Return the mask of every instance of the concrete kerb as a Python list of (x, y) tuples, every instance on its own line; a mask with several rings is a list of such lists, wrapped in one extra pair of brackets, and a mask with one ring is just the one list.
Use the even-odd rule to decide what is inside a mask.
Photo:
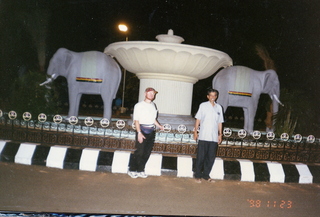
[[(90, 148), (76, 149), (72, 147), (64, 146), (45, 146), (40, 144), (26, 143), (17, 143), (9, 141), (0, 141), (0, 161), (5, 162), (9, 162), (28, 165), (40, 165), (62, 169), (77, 169), (85, 171), (109, 171), (113, 173), (127, 173), (130, 160), (131, 152), (127, 151), (117, 150), (113, 152), (107, 152), (100, 149)], [(265, 181), (273, 183), (286, 183), (290, 182), (304, 184), (320, 183), (320, 165), (309, 165), (301, 163), (295, 163), (263, 162), (254, 162), (250, 160), (242, 159), (230, 160), (217, 157), (214, 165), (210, 174), (211, 178), (218, 180), (234, 180), (248, 182)], [(170, 170), (174, 170), (170, 172), (178, 177), (193, 178), (193, 165), (194, 159), (190, 156), (185, 155), (175, 156), (176, 160), (176, 168), (172, 169), (163, 167), (165, 159), (163, 155), (158, 153), (152, 153), (146, 165), (145, 171), (147, 175), (156, 176), (160, 176), (167, 173)]]

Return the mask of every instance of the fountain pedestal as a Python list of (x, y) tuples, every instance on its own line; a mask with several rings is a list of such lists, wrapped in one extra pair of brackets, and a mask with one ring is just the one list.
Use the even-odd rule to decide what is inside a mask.
[(148, 87), (152, 87), (156, 89), (159, 93), (156, 95), (156, 99), (154, 101), (156, 104), (160, 113), (166, 114), (179, 115), (190, 115), (191, 113), (192, 94), (193, 88), (193, 84), (191, 83), (180, 81), (159, 79), (145, 78), (148, 76), (143, 76), (144, 78), (140, 77), (139, 72), (137, 75), (140, 80), (139, 101), (144, 100), (144, 90)]
[[(140, 80), (139, 101), (144, 100), (144, 92), (147, 87), (153, 87), (159, 92), (156, 96), (155, 102), (159, 111), (159, 117), (158, 119), (161, 124), (169, 123), (174, 128), (181, 124), (186, 125), (189, 130), (193, 130), (194, 120), (191, 116), (191, 112), (193, 85), (199, 80), (209, 77), (219, 69), (225, 67), (232, 65), (232, 60), (227, 54), (220, 51), (203, 47), (167, 42), (161, 42), (161, 37), (170, 38), (170, 34), (167, 35), (158, 35), (157, 38), (160, 42), (138, 41), (129, 41), (113, 43), (106, 47), (104, 52), (109, 55), (114, 56), (127, 71), (135, 73)], [(173, 37), (181, 42), (183, 39), (177, 35)]]
[(150, 78), (144, 74), (142, 79), (137, 72), (138, 79), (139, 77), (140, 79), (139, 101), (144, 100), (144, 90), (148, 87), (153, 87), (159, 92), (156, 96), (155, 102), (159, 111), (159, 115), (158, 120), (161, 124), (170, 124), (173, 128), (177, 128), (181, 124), (185, 125), (191, 130), (194, 123), (194, 118), (191, 117), (192, 94), (193, 88), (193, 83), (181, 81)]

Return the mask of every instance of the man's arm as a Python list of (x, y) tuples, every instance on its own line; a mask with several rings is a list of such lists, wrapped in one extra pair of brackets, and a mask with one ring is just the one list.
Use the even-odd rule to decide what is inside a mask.
[(218, 126), (218, 144), (221, 144), (222, 140), (222, 135), (223, 137), (222, 130), (223, 126), (222, 128), (223, 124), (221, 123), (219, 123)]
[(160, 130), (164, 130), (163, 126), (162, 126), (156, 119), (154, 123)]
[(134, 121), (136, 129), (136, 130), (138, 134), (137, 137), (138, 135), (138, 142), (141, 143), (143, 142), (143, 138), (144, 140), (145, 138), (141, 131), (140, 124), (138, 120), (136, 120)]
[(200, 120), (198, 119), (197, 118), (195, 123), (194, 130), (194, 140), (197, 140), (198, 138), (198, 129), (200, 124)]

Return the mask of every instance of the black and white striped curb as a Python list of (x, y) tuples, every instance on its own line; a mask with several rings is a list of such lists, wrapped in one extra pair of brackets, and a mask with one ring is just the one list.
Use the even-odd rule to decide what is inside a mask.
[[(63, 146), (48, 146), (31, 143), (18, 143), (7, 141), (0, 141), (0, 162), (9, 162), (28, 165), (41, 165), (49, 167), (64, 169), (76, 169), (86, 171), (105, 171), (115, 173), (127, 173), (131, 152), (117, 150), (113, 152), (104, 151), (100, 149), (88, 148), (79, 148)], [(308, 165), (301, 163), (284, 163), (265, 161), (267, 162), (254, 162), (244, 159), (228, 160), (217, 158), (216, 159), (210, 175), (212, 179), (223, 180), (235, 180), (251, 182), (262, 181), (274, 183), (299, 183), (303, 184), (320, 183), (320, 165)], [(185, 156), (167, 157), (157, 153), (152, 153), (146, 165), (145, 171), (147, 175), (159, 176), (169, 171), (175, 171), (171, 172), (178, 177), (193, 177), (193, 171), (194, 159), (190, 156)]]

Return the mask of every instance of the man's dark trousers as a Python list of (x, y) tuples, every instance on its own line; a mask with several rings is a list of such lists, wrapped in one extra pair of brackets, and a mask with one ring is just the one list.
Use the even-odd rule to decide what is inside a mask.
[(202, 178), (207, 180), (211, 177), (209, 175), (210, 173), (215, 160), (218, 143), (214, 142), (199, 140), (198, 145), (197, 155), (195, 173), (195, 178)]
[(154, 131), (149, 134), (145, 134), (142, 132), (146, 139), (144, 139), (142, 143), (139, 143), (137, 139), (138, 137), (137, 132), (136, 135), (136, 141), (135, 145), (136, 149), (132, 156), (131, 155), (130, 165), (130, 169), (128, 170), (132, 171), (143, 172), (145, 168), (145, 166), (149, 158), (154, 145), (155, 137), (155, 131)]

